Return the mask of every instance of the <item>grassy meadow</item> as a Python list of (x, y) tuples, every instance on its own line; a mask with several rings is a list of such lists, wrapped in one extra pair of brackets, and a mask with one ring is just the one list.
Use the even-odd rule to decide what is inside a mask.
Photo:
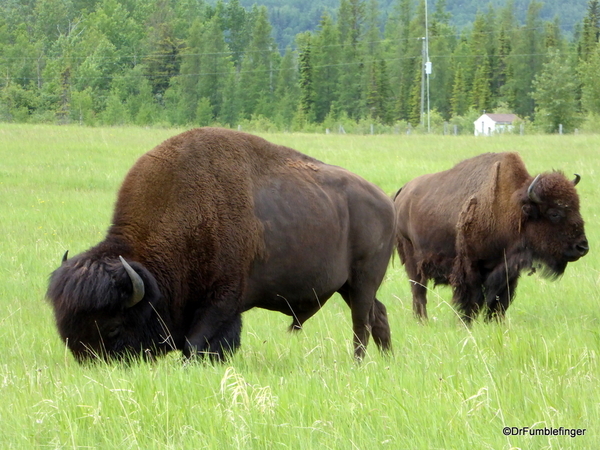
[[(445, 169), (464, 158), (488, 151), (516, 150), (522, 155), (531, 173), (554, 169), (583, 175), (578, 187), (591, 250), (588, 256), (569, 266), (563, 278), (553, 282), (535, 276), (523, 277), (504, 324), (475, 323), (470, 331), (460, 324), (449, 303), (451, 292), (447, 287), (432, 288), (429, 297), (430, 324), (421, 327), (412, 317), (410, 287), (397, 256), (392, 263), (377, 297), (388, 307), (394, 350), (392, 357), (381, 356), (372, 342), (362, 365), (353, 363), (350, 312), (340, 297), (333, 297), (297, 336), (288, 334), (289, 317), (260, 309), (245, 313), (241, 349), (227, 364), (185, 363), (174, 353), (151, 364), (79, 366), (62, 344), (54, 326), (51, 308), (44, 299), (49, 272), (58, 266), (66, 249), (74, 256), (102, 239), (108, 226), (117, 189), (128, 169), (140, 155), (181, 130), (129, 128), (89, 128), (0, 124), (0, 448), (5, 449), (422, 449), (596, 449), (600, 447), (600, 243), (600, 136), (502, 136), (490, 138), (398, 135), (374, 136), (279, 134), (264, 135), (268, 140), (290, 146), (332, 164), (344, 166), (383, 188), (390, 195), (416, 175)], [(586, 429), (583, 436), (504, 436), (504, 427)]]

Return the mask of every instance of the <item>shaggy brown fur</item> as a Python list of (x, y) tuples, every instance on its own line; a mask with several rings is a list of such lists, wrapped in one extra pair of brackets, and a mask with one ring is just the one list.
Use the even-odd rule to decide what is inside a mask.
[(572, 182), (559, 172), (545, 173), (540, 176), (535, 186), (535, 193), (541, 202), (534, 202), (528, 196), (528, 189), (533, 181), (519, 155), (515, 153), (488, 153), (464, 161), (449, 170), (416, 178), (403, 187), (395, 197), (398, 224), (397, 235), (397, 248), (412, 283), (414, 313), (418, 318), (426, 318), (426, 288), (429, 278), (440, 284), (450, 284), (454, 290), (454, 301), (467, 321), (473, 319), (482, 307), (486, 306), (488, 319), (494, 316), (502, 316), (513, 298), (520, 272), (525, 269), (533, 269), (536, 263), (542, 264), (548, 273), (558, 276), (563, 273), (568, 262), (574, 261), (587, 253), (588, 247), (582, 219), (579, 212), (579, 199)]
[[(335, 291), (341, 294), (352, 309), (356, 355), (361, 358), (371, 329), (378, 345), (387, 350), (390, 343), (385, 307), (374, 298), (393, 248), (395, 220), (392, 203), (380, 189), (342, 168), (331, 166), (290, 149), (249, 134), (216, 128), (202, 128), (186, 132), (167, 140), (140, 158), (129, 171), (119, 192), (111, 226), (103, 243), (69, 260), (53, 273), (47, 295), (54, 306), (59, 332), (79, 359), (94, 354), (116, 358), (127, 352), (163, 352), (176, 348), (188, 355), (211, 353), (218, 357), (239, 347), (242, 312), (255, 306), (283, 312), (295, 318), (291, 328), (298, 329)], [(131, 281), (118, 258), (121, 254), (144, 280), (145, 300), (130, 308), (125, 307), (132, 295)]]

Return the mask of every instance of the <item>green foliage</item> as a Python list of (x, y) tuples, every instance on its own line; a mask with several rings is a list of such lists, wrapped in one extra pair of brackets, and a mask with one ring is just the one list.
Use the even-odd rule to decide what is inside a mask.
[(588, 10), (583, 22), (583, 28), (580, 39), (579, 49), (580, 58), (585, 61), (594, 53), (600, 38), (600, 2), (597, 0), (590, 0), (588, 6)]
[(198, 101), (195, 117), (195, 124), (199, 126), (209, 126), (214, 123), (214, 118), (209, 98), (203, 97)]
[(561, 123), (567, 131), (572, 132), (579, 122), (576, 98), (578, 85), (575, 74), (569, 65), (564, 63), (564, 58), (559, 50), (554, 49), (549, 51), (548, 60), (544, 65), (542, 71), (538, 74), (533, 82), (535, 90), (531, 95), (537, 103), (535, 122), (546, 132), (557, 132)]
[(338, 31), (331, 16), (325, 14), (321, 19), (318, 29), (314, 38), (315, 43), (312, 54), (313, 66), (314, 75), (313, 73), (315, 96), (314, 100), (315, 116), (316, 122), (322, 122), (330, 112), (339, 95), (337, 88), (340, 71), (345, 69), (339, 65), (340, 57), (339, 52), (340, 48)]
[(471, 106), (475, 109), (481, 111), (490, 110), (492, 105), (491, 78), (491, 69), (487, 55), (483, 55), (482, 60), (479, 64), (475, 73), (472, 88)]
[(451, 101), (451, 112), (452, 116), (461, 116), (468, 110), (469, 102), (466, 90), (466, 83), (463, 77), (462, 67), (459, 63), (455, 71), (455, 76), (453, 86)]
[(298, 36), (299, 50), (299, 79), (300, 97), (299, 108), (305, 121), (309, 122), (313, 122), (315, 117), (314, 107), (315, 99), (314, 78), (313, 74), (312, 51), (311, 41), (312, 37), (310, 33), (306, 33)]
[(269, 118), (273, 111), (275, 48), (274, 42), (271, 36), (271, 26), (268, 20), (268, 14), (266, 8), (254, 8), (255, 19), (250, 41), (241, 66), (240, 83), (244, 87), (237, 92), (241, 98), (241, 112), (244, 118), (249, 118), (253, 115), (261, 115)]
[[(468, 108), (493, 112), (501, 102), (511, 111), (531, 120), (549, 107), (536, 104), (543, 95), (534, 93), (550, 48), (579, 55), (564, 62), (575, 69), (579, 79), (573, 112), (599, 113), (597, 85), (600, 8), (596, 0), (590, 0), (582, 22), (573, 34), (562, 34), (558, 20), (547, 20), (547, 9), (534, 1), (525, 8), (519, 0), (497, 9), (493, 3), (472, 14), (470, 27), (456, 28), (455, 1), (437, 0), (428, 14), (428, 51), (424, 54), (425, 2), (418, 0), (331, 0), (320, 4), (291, 2), (248, 5), (245, 0), (220, 1), (188, 0), (30, 0), (26, 2), (0, 1), (0, 95), (5, 101), (0, 106), (0, 120), (22, 122), (43, 120), (56, 123), (105, 124), (160, 124), (180, 126), (198, 122), (198, 112), (218, 123), (236, 126), (242, 121), (262, 116), (281, 130), (323, 128), (325, 121), (343, 114), (359, 128), (362, 120), (372, 121), (383, 130), (399, 121), (421, 124), (423, 65), (428, 55), (434, 69), (429, 79), (430, 105), (447, 121), (467, 113)], [(310, 12), (312, 24), (290, 35), (308, 17), (291, 18), (302, 8)], [(204, 103), (199, 107), (200, 98), (209, 99), (210, 115)], [(281, 38), (295, 47), (278, 47)], [(473, 5), (463, 2), (461, 7), (466, 11)], [(560, 11), (568, 16), (569, 5)]]

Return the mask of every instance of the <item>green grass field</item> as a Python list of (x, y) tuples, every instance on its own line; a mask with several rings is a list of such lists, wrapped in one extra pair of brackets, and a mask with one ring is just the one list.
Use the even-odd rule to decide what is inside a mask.
[[(451, 291), (443, 286), (429, 293), (430, 324), (422, 327), (413, 319), (409, 283), (396, 256), (377, 297), (388, 307), (394, 348), (393, 357), (380, 356), (372, 342), (362, 365), (353, 362), (349, 310), (341, 299), (334, 296), (297, 336), (288, 334), (289, 317), (256, 309), (245, 314), (241, 350), (226, 364), (185, 363), (174, 353), (151, 364), (79, 366), (62, 344), (54, 327), (51, 308), (44, 298), (49, 273), (58, 266), (65, 249), (74, 255), (102, 240), (108, 226), (117, 190), (125, 174), (138, 156), (181, 130), (0, 125), (0, 449), (382, 449), (600, 449), (600, 261), (598, 256), (600, 201), (600, 136), (504, 136), (491, 138), (393, 135), (373, 136), (276, 134), (263, 137), (351, 170), (382, 187), (390, 196), (409, 179), (424, 173), (443, 170), (462, 159), (487, 151), (519, 150), (531, 173), (554, 169), (583, 175), (578, 187), (591, 248), (589, 255), (568, 267), (564, 276), (555, 283), (535, 276), (523, 278), (504, 324), (475, 323), (470, 331), (460, 324), (450, 305)], [(586, 429), (584, 436), (504, 436), (503, 427)]]

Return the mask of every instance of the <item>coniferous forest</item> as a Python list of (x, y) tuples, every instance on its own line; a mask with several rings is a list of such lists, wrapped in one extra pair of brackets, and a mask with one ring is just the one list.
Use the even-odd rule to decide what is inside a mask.
[[(478, 11), (470, 24), (457, 27), (443, 0), (427, 3), (427, 30), (424, 0), (394, 0), (382, 8), (376, 0), (340, 0), (336, 8), (319, 10), (312, 31), (299, 32), (291, 39), (277, 39), (282, 27), (274, 28), (279, 16), (263, 6), (243, 7), (239, 0), (209, 2), (202, 0), (1, 0), (0, 5), (0, 121), (11, 122), (108, 125), (200, 126), (214, 124), (249, 129), (303, 131), (343, 130), (359, 132), (412, 130), (439, 132), (450, 127), (471, 134), (473, 121), (484, 111), (517, 113), (526, 128), (543, 132), (600, 131), (600, 0), (590, 0), (581, 21), (565, 33), (559, 19), (541, 19), (542, 3), (532, 0), (522, 18), (517, 17), (513, 1), (497, 8), (491, 4)], [(431, 75), (424, 70), (426, 60), (431, 61)]]

